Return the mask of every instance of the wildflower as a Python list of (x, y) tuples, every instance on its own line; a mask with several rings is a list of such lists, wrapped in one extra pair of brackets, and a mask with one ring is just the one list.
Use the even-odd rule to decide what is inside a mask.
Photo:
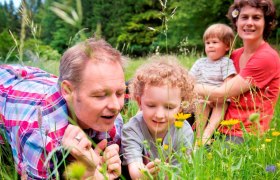
[(149, 144), (147, 140), (144, 140), (143, 143), (144, 147), (148, 150), (150, 150)]
[(258, 113), (253, 113), (249, 116), (249, 120), (253, 123), (258, 122), (260, 118), (260, 114)]
[(238, 9), (234, 9), (232, 12), (232, 17), (235, 18), (239, 15), (239, 10)]
[(274, 131), (273, 133), (272, 131), (272, 136), (275, 136), (276, 137), (280, 135), (280, 132), (276, 131)]
[(181, 150), (182, 153), (186, 153), (187, 149), (186, 147), (182, 147)]
[(219, 137), (221, 134), (219, 131), (215, 131), (214, 134), (215, 137)]
[(76, 161), (77, 162), (74, 162), (67, 166), (65, 172), (64, 177), (65, 175), (66, 179), (82, 179), (83, 176), (86, 170), (86, 166), (80, 162)]
[(174, 115), (175, 119), (181, 121), (183, 121), (191, 117), (191, 114), (178, 113)]
[(199, 138), (196, 142), (196, 146), (199, 147), (203, 146), (202, 145), (202, 140), (200, 139)]
[(177, 120), (174, 122), (174, 126), (179, 129), (180, 128), (182, 128), (184, 123), (184, 121)]
[(162, 138), (157, 138), (156, 140), (156, 144), (161, 144), (162, 142)]
[(207, 159), (210, 160), (214, 159), (213, 158), (213, 157), (212, 153), (208, 153), (207, 155)]
[(164, 144), (163, 147), (164, 150), (168, 150), (169, 146), (168, 144)]
[(270, 142), (273, 140), (268, 138), (264, 140), (266, 141), (265, 142), (269, 143)]
[(190, 105), (191, 104), (187, 101), (182, 101), (181, 104), (181, 108), (183, 109), (187, 109)]
[(275, 172), (277, 168), (276, 167), (275, 165), (267, 165), (266, 167), (266, 171), (269, 172)]
[(277, 168), (280, 169), (280, 162), (278, 163), (276, 163)]
[(240, 120), (236, 119), (232, 119), (228, 120), (223, 120), (220, 124), (223, 126), (228, 126), (230, 128), (235, 125), (240, 123)]

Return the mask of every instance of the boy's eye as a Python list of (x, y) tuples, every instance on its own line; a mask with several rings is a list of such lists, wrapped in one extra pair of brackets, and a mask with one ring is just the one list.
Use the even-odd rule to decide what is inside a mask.
[(174, 109), (174, 107), (169, 105), (170, 106), (165, 106), (165, 109), (170, 110)]

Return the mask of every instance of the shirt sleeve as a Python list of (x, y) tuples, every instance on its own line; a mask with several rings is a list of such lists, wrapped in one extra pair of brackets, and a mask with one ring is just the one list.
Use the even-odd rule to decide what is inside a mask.
[(256, 53), (249, 61), (246, 66), (240, 73), (240, 74), (244, 79), (248, 79), (255, 85), (260, 88), (263, 88), (275, 77), (274, 74), (279, 71), (275, 68), (279, 67), (276, 65), (278, 58), (274, 53), (270, 53), (269, 51), (261, 51), (263, 52)]
[(183, 137), (183, 142), (184, 146), (190, 149), (191, 147), (192, 149), (192, 145), (194, 141), (194, 134), (192, 129), (190, 125), (187, 121), (184, 121), (184, 125), (180, 135)]
[(189, 73), (191, 75), (196, 78), (198, 78), (200, 75), (200, 64), (199, 66), (200, 62), (200, 59), (198, 59), (193, 65), (190, 70)]
[(138, 134), (134, 129), (135, 128), (130, 127), (130, 125), (128, 122), (124, 127), (122, 131), (122, 149), (124, 161), (123, 160), (123, 165), (127, 165), (133, 162), (143, 162), (142, 154), (143, 150), (143, 142), (141, 142), (141, 139)]
[(230, 76), (236, 74), (237, 74), (235, 67), (232, 60), (228, 58), (225, 58), (222, 62), (222, 67), (221, 65), (222, 70), (223, 80), (224, 80)]

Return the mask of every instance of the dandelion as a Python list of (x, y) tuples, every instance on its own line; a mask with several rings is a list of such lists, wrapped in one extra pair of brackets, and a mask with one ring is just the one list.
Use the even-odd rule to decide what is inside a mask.
[(272, 136), (275, 136), (276, 137), (280, 135), (280, 132), (276, 131), (274, 131), (273, 133), (272, 131)]
[(162, 142), (162, 138), (157, 138), (156, 140), (156, 144), (161, 144)]
[(266, 141), (265, 142), (269, 143), (270, 142), (273, 140), (268, 138), (264, 140)]
[(178, 120), (183, 121), (191, 117), (191, 114), (178, 113), (174, 115), (175, 119)]
[(174, 124), (175, 127), (178, 128), (182, 128), (185, 120), (189, 118), (190, 116), (191, 118), (191, 114), (178, 113), (174, 115), (174, 117), (176, 120)]
[(86, 166), (80, 162), (76, 161), (77, 162), (74, 162), (67, 166), (65, 171), (64, 173), (64, 177), (65, 175), (66, 179), (82, 179), (83, 176), (86, 170)]
[(174, 126), (179, 129), (180, 128), (182, 128), (184, 123), (184, 121), (177, 120), (174, 122)]
[(221, 121), (220, 125), (221, 124), (223, 126), (228, 126), (230, 128), (235, 125), (240, 123), (240, 120), (236, 119), (232, 119), (228, 120), (225, 120)]
[(164, 150), (168, 150), (169, 146), (168, 144), (164, 144), (163, 147)]

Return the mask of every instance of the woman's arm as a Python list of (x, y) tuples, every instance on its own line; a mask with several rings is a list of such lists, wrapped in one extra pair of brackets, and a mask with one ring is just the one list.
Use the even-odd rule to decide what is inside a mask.
[(245, 80), (244, 78), (239, 75), (236, 75), (236, 76), (230, 79), (223, 83), (223, 85), (219, 87), (210, 86), (199, 84), (195, 85), (195, 91), (200, 95), (205, 97), (210, 100), (217, 101), (223, 101), (225, 98), (237, 96), (243, 93), (248, 91), (252, 85), (251, 84), (249, 81), (250, 80)]

